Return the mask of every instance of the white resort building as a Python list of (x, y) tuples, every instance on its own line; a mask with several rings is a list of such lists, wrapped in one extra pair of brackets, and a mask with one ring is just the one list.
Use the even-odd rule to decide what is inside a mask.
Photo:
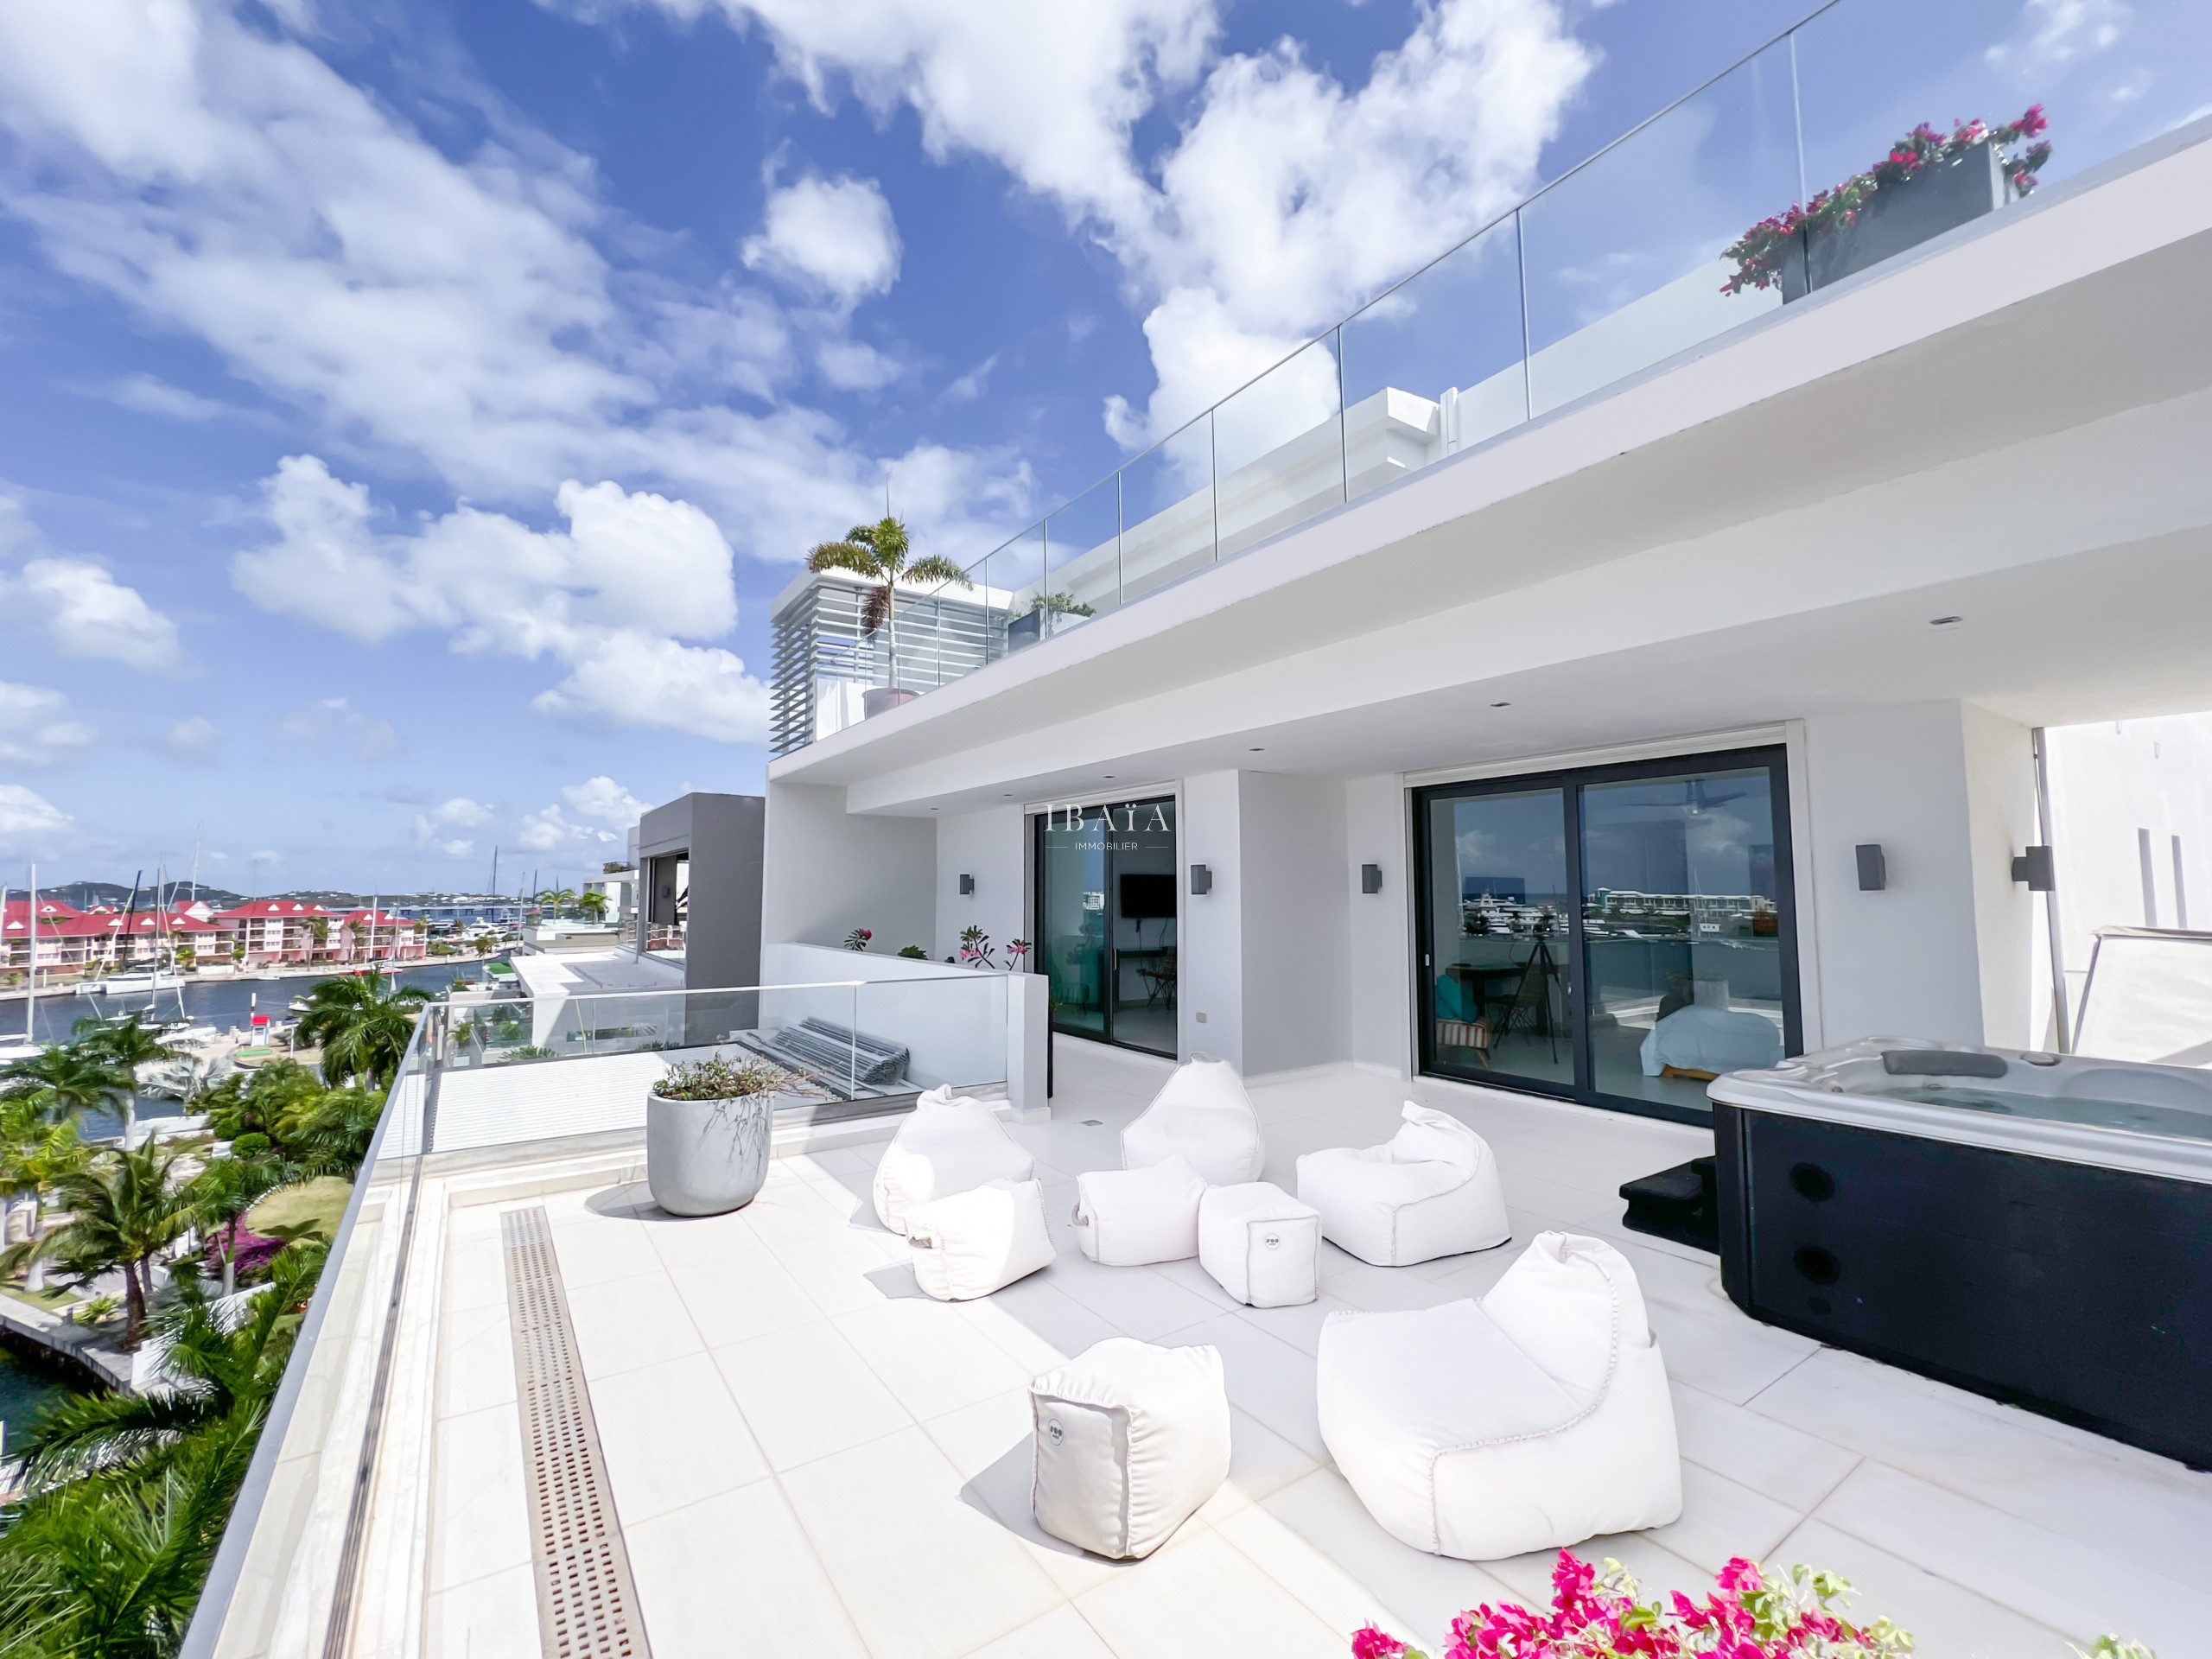
[[(2013, 100), (2012, 70), (1866, 58), (1845, 0), (1599, 156), (945, 586), (899, 594), (893, 628), (866, 636), (846, 577), (804, 576), (778, 602), (777, 749), (766, 788), (758, 985), (704, 989), (639, 950), (531, 983), (526, 1009), (437, 1008), (420, 1030), (187, 1649), (194, 1657), (795, 1653), (918, 1659), (1342, 1655), (1369, 1621), (1440, 1655), (1463, 1609), (1548, 1599), (1553, 1548), (1463, 1559), (1393, 1531), (1329, 1420), (1328, 1346), (1370, 1315), (1472, 1305), (1546, 1234), (1602, 1242), (1634, 1271), (1679, 1442), (1679, 1516), (1576, 1542), (1661, 1592), (1702, 1592), (1731, 1556), (1832, 1568), (1938, 1659), (2058, 1659), (2110, 1630), (2186, 1659), (2212, 1630), (2212, 1431), (2196, 1407), (2069, 1395), (2072, 1361), (2163, 1388), (2125, 1354), (2145, 1330), (2212, 1352), (2202, 1240), (2159, 1206), (2209, 1190), (2191, 1152), (2126, 1155), (2078, 1212), (2139, 1272), (2101, 1272), (2115, 1325), (2074, 1328), (2069, 1270), (2039, 1252), (2075, 1224), (2036, 1173), (2094, 1160), (1993, 1130), (1929, 1165), (1808, 1151), (1761, 1186), (1773, 1129), (1707, 1093), (1742, 1071), (1824, 1086), (1790, 1057), (1843, 1049), (1904, 1085), (2075, 1065), (2084, 1005), (2053, 928), (2040, 731), (2212, 705), (2212, 117), (2144, 137), (2050, 94), (2056, 160), (2024, 198), (1997, 143), (1966, 143), (1841, 230), (1782, 244), (1776, 284), (1725, 294), (1735, 237), (1878, 156), (1911, 122)], [(1192, 1256), (1113, 1266), (1094, 1258), (1095, 1175), (1180, 1063), (1225, 1059), (1250, 1093), (1259, 1179), (1295, 1194), (1303, 1154), (1389, 1142), (1410, 1100), (1487, 1143), (1510, 1242), (1388, 1267), (1320, 1243), (1313, 1300), (1255, 1308)], [(1228, 1404), (1228, 1478), (1154, 1554), (1109, 1560), (1039, 1527), (1031, 1382), (1112, 1338), (1218, 1352)], [(886, 1144), (931, 1086), (985, 1101), (1041, 1184), (1048, 1263), (973, 1300), (925, 1295), (918, 1247), (879, 1218)], [(750, 1053), (812, 1080), (779, 1110), (766, 1186), (741, 1209), (685, 1220), (647, 1188), (646, 1095), (675, 1052)], [(1764, 1215), (1719, 1243), (1626, 1226), (1622, 1185), (1708, 1157)], [(1969, 1262), (1924, 1274), (1967, 1349), (1913, 1347), (1882, 1232), (1916, 1242), (1955, 1220)], [(2046, 1295), (2048, 1383), (1978, 1370), (1967, 1311)], [(1831, 1232), (1783, 1238), (1790, 1185)]]

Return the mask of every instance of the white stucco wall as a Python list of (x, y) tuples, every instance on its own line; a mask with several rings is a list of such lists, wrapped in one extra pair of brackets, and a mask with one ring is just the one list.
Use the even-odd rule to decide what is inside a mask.
[[(1182, 782), (1178, 882), (1179, 898), (1179, 999), (1181, 1053), (1205, 1052), (1247, 1070), (1243, 1043), (1242, 797), (1237, 772), (1228, 771), (1192, 775)], [(1212, 874), (1210, 893), (1196, 897), (1189, 893), (1189, 868), (1205, 863)]]
[(1338, 779), (1249, 772), (1239, 773), (1243, 991), (1243, 1051), (1246, 1072), (1258, 1076), (1351, 1058), (1348, 960), (1350, 893), (1357, 888), (1357, 869), (1346, 860), (1346, 791)]
[[(1349, 779), (1345, 785), (1345, 855), (1351, 884), (1347, 911), (1346, 986), (1351, 1058), (1404, 1073), (1411, 1067), (1413, 903), (1407, 791), (1397, 774)], [(1359, 866), (1371, 861), (1382, 867), (1382, 892), (1371, 897), (1358, 892)]]
[(925, 820), (848, 814), (844, 788), (771, 781), (767, 786), (761, 935), (763, 946), (790, 942), (836, 946), (856, 926), (873, 931), (877, 946), (893, 950), (909, 942), (927, 944), (935, 936), (936, 825)]
[(2037, 1047), (2051, 1043), (2049, 956), (2042, 896), (2012, 879), (2012, 859), (2037, 841), (2032, 729), (1969, 702), (1960, 705), (1963, 767), (1968, 802), (1968, 833), (1984, 1042), (2007, 1047)]
[[(937, 962), (958, 953), (960, 934), (969, 925), (979, 925), (991, 939), (995, 960), (1004, 964), (1008, 941), (1027, 937), (1027, 822), (1019, 804), (975, 813), (943, 816), (936, 819), (936, 938), (914, 940), (931, 949)], [(975, 877), (975, 893), (963, 896), (959, 891), (959, 877), (964, 874)], [(908, 942), (903, 938), (889, 944), (893, 950)]]

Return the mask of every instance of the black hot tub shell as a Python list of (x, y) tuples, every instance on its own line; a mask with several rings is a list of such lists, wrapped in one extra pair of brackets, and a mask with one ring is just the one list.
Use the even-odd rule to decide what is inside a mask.
[(2212, 1076), (2186, 1069), (1878, 1038), (1714, 1081), (1722, 1277), (1728, 1295), (1752, 1317), (1843, 1348), (2044, 1413), (2200, 1467), (2212, 1467)]

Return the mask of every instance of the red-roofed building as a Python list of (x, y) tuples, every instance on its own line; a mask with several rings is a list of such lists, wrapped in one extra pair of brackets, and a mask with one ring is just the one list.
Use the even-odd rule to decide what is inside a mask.
[(230, 952), (248, 965), (284, 962), (304, 963), (331, 955), (339, 948), (337, 918), (323, 907), (300, 900), (257, 899), (215, 913), (212, 923), (221, 931)]
[(363, 907), (345, 913), (337, 919), (343, 926), (333, 934), (333, 944), (344, 941), (340, 961), (418, 961), (427, 956), (427, 925), (386, 909)]

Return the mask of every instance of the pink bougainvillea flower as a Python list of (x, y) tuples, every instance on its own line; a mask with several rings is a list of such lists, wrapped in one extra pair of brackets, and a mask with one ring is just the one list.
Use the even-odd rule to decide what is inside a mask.
[(1352, 1659), (1397, 1659), (1409, 1651), (1405, 1644), (1370, 1624), (1355, 1632), (1352, 1640)]

